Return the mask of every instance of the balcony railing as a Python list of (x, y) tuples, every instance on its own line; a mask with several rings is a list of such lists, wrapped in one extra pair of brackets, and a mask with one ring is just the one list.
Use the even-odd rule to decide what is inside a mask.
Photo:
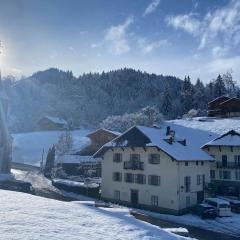
[(223, 164), (222, 162), (216, 162), (216, 167), (219, 168), (234, 169), (240, 169), (240, 164), (238, 164), (234, 162), (228, 162)]
[(144, 170), (144, 162), (137, 162), (129, 161), (125, 161), (124, 164), (124, 169), (139, 170)]

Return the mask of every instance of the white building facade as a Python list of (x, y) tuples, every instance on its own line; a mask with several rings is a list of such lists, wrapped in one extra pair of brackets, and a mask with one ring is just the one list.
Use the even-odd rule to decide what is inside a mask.
[(131, 129), (99, 150), (95, 156), (103, 156), (102, 167), (102, 198), (109, 201), (121, 203), (127, 205), (166, 213), (179, 214), (186, 212), (192, 206), (203, 200), (204, 196), (204, 188), (210, 181), (210, 163), (213, 159), (201, 150), (193, 147), (184, 139), (178, 139), (168, 128), (166, 135), (165, 130), (159, 129), (136, 126)]
[(239, 195), (240, 191), (240, 134), (233, 130), (232, 130), (209, 142), (205, 144), (202, 148), (215, 159), (215, 162), (211, 164), (211, 168), (210, 173), (211, 181), (215, 183), (219, 186), (228, 187), (232, 187), (233, 193)]

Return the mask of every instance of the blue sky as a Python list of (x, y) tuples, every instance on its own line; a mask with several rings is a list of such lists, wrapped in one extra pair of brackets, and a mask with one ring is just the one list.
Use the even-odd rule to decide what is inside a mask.
[(0, 0), (0, 38), (3, 43), (2, 55), (0, 61), (3, 74), (28, 75), (36, 71), (46, 69), (50, 67), (56, 67), (66, 70), (72, 70), (76, 76), (84, 72), (95, 71), (105, 71), (126, 67), (130, 67), (144, 71), (168, 75), (174, 75), (182, 78), (189, 74), (194, 82), (199, 76), (204, 82), (208, 82), (218, 74), (231, 70), (236, 81), (240, 79), (240, 1), (236, 0), (120, 0), (34, 0)]

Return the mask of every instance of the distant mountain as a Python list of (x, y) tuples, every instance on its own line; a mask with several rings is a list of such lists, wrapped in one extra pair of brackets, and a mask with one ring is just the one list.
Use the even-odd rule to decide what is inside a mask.
[[(63, 71), (53, 68), (47, 70), (36, 72), (31, 76), (16, 82), (6, 78), (5, 85), (10, 101), (10, 127), (13, 132), (32, 131), (38, 129), (37, 123), (41, 116), (46, 115), (59, 117), (72, 122), (74, 126), (81, 126), (96, 127), (102, 120), (111, 115), (120, 115), (127, 113), (135, 112), (144, 107), (149, 106), (155, 106), (162, 112), (166, 119), (173, 119), (187, 112), (192, 108), (199, 109), (206, 109), (207, 100), (214, 98), (218, 86), (225, 87), (216, 80), (205, 86), (199, 79), (194, 86), (188, 76), (183, 80), (173, 76), (166, 76), (147, 73), (126, 68), (108, 72), (84, 74), (78, 77), (73, 76), (72, 71)], [(226, 81), (222, 77), (220, 81)], [(222, 93), (226, 89), (220, 89)]]

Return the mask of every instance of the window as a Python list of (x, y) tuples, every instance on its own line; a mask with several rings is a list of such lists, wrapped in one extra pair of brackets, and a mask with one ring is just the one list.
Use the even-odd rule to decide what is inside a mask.
[(118, 172), (113, 172), (113, 181), (120, 182), (122, 181), (122, 173)]
[(200, 185), (201, 183), (201, 175), (197, 175), (197, 185)]
[(185, 166), (188, 166), (188, 162), (185, 162)]
[(119, 201), (120, 199), (120, 191), (116, 190), (114, 192), (114, 199)]
[(140, 154), (130, 154), (130, 161), (137, 162), (141, 161), (140, 160)]
[(114, 153), (113, 156), (113, 162), (118, 162), (116, 163), (122, 162), (122, 154), (120, 153)]
[(143, 174), (136, 174), (135, 177), (135, 183), (140, 184), (146, 184), (146, 176)]
[(185, 192), (190, 192), (191, 188), (191, 177), (190, 176), (186, 176), (184, 179)]
[(202, 177), (202, 182), (204, 186), (205, 184), (205, 174), (203, 174)]
[(203, 160), (201, 163), (202, 167), (204, 164)]
[(215, 179), (215, 170), (210, 170), (210, 177), (211, 179)]
[(154, 195), (152, 195), (151, 198), (151, 205), (154, 206), (158, 206), (158, 196)]
[(196, 165), (198, 166), (198, 161), (196, 161)]
[(223, 171), (223, 179), (231, 179), (231, 172), (229, 171)]
[(237, 166), (240, 166), (240, 155), (235, 155), (234, 157), (235, 163)]
[(187, 196), (186, 199), (186, 207), (189, 207), (190, 205), (190, 196)]
[(219, 179), (223, 179), (223, 171), (221, 169), (219, 172)]
[(222, 165), (223, 167), (227, 167), (227, 155), (222, 155)]
[(125, 173), (125, 182), (132, 183), (134, 182), (134, 174), (130, 173)]
[(235, 171), (235, 176), (236, 180), (240, 180), (240, 171)]
[(149, 154), (149, 158), (148, 159), (150, 164), (160, 164), (160, 154)]
[(149, 175), (148, 178), (148, 184), (151, 185), (160, 185), (160, 180), (161, 182), (160, 176), (154, 175)]

